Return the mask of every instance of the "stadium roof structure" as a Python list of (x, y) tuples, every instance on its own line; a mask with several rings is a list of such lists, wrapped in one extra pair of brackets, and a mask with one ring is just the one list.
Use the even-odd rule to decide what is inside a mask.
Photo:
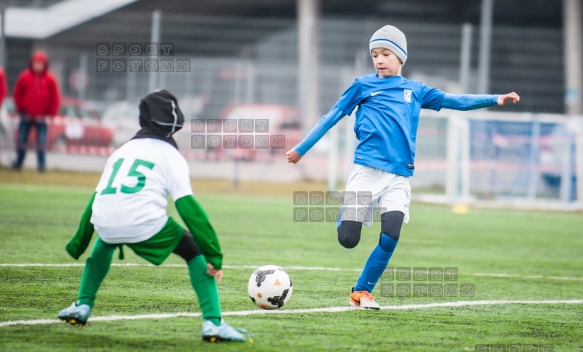
[[(440, 22), (453, 23), (472, 22), (476, 23), (480, 20), (481, 0), (326, 0), (319, 0), (322, 15), (329, 16), (353, 16), (358, 15), (365, 17), (399, 17), (402, 21), (423, 19), (424, 22)], [(151, 11), (161, 7), (167, 12), (230, 16), (273, 17), (281, 17), (296, 18), (297, 0), (245, 0), (202, 0), (198, 1), (180, 0), (174, 0), (170, 2), (162, 0), (141, 0), (132, 7), (146, 11)], [(513, 24), (511, 25), (561, 26), (562, 21), (561, 1), (537, 0), (506, 0), (495, 1), (494, 16), (497, 25)]]
[[(6, 19), (5, 32), (7, 37), (38, 39), (44, 39), (111, 12), (124, 7), (133, 12), (146, 12), (162, 8), (164, 12), (197, 15), (244, 16), (259, 17), (296, 18), (297, 0), (251, 0), (247, 1), (235, 0), (201, 0), (197, 1), (185, 0), (99, 0), (31, 0), (29, 1), (9, 1), (6, 6)], [(393, 0), (389, 1), (375, 0), (320, 0), (320, 12), (326, 16), (361, 15), (367, 17), (377, 17), (389, 16), (403, 20), (424, 18), (424, 22), (479, 22), (481, 0), (451, 0), (443, 1), (421, 0)], [(533, 0), (496, 1), (494, 17), (497, 25), (530, 25), (560, 27), (562, 19), (560, 1)]]

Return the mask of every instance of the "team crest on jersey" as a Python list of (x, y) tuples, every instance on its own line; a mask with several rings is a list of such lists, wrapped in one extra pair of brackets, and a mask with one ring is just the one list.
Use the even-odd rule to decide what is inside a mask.
[(411, 101), (412, 90), (410, 89), (405, 89), (404, 92), (404, 99), (405, 101), (410, 103)]

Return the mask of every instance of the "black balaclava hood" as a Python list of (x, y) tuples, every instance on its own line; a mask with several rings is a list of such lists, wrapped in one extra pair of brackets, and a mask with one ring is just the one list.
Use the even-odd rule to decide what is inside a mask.
[(176, 143), (172, 136), (176, 132), (182, 128), (184, 123), (184, 117), (178, 105), (176, 97), (171, 93), (165, 90), (161, 90), (149, 94), (141, 99), (139, 106), (139, 120), (141, 128), (132, 139), (149, 138), (158, 139), (169, 143), (177, 149)]

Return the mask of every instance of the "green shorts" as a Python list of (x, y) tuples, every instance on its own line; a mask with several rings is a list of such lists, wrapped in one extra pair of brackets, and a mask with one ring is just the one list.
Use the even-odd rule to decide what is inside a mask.
[(155, 265), (161, 265), (177, 246), (184, 235), (185, 229), (170, 217), (162, 229), (152, 237), (145, 241), (137, 243), (129, 243), (123, 244), (129, 247), (139, 256)]

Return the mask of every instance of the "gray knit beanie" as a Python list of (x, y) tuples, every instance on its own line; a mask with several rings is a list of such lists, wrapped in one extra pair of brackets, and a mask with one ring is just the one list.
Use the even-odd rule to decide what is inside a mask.
[(404, 33), (397, 28), (390, 25), (386, 25), (375, 32), (372, 36), (369, 45), (369, 52), (376, 48), (382, 48), (387, 49), (394, 53), (402, 62), (404, 66), (407, 59), (407, 42)]

